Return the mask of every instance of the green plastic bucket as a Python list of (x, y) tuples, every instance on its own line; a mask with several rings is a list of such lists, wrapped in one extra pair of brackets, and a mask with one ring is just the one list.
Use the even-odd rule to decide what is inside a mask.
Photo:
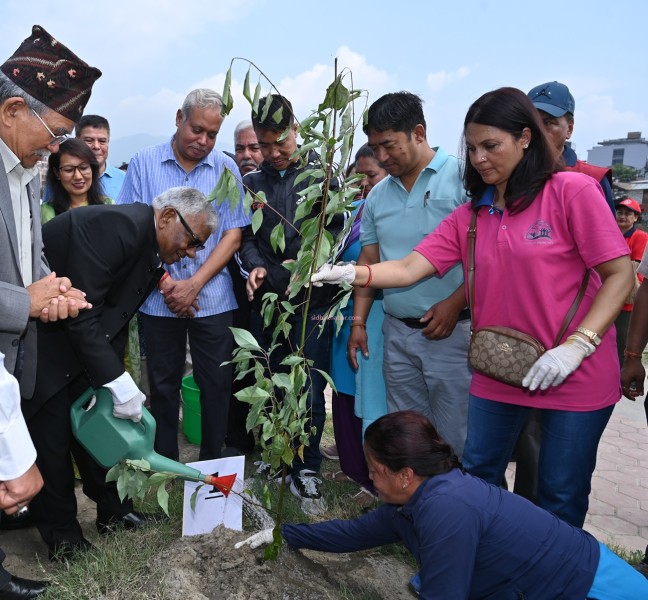
[(200, 391), (196, 384), (193, 376), (190, 375), (182, 379), (181, 393), (182, 391), (182, 407), (183, 411), (182, 428), (182, 432), (190, 443), (200, 445), (202, 437), (201, 432), (201, 416)]

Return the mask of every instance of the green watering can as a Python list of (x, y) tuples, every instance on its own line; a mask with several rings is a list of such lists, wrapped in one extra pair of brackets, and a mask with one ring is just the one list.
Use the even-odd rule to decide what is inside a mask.
[[(71, 416), (72, 432), (79, 442), (98, 464), (107, 469), (111, 468), (122, 460), (147, 460), (152, 470), (171, 473), (191, 481), (200, 481), (216, 487), (227, 496), (232, 488), (236, 475), (217, 477), (203, 474), (198, 470), (158, 454), (153, 448), (156, 428), (155, 419), (146, 408), (142, 406), (142, 417), (140, 422), (136, 423), (130, 420), (120, 419), (113, 416), (113, 399), (110, 390), (102, 387), (98, 389), (88, 388), (71, 406)], [(91, 408), (85, 409), (93, 395), (97, 400)]]

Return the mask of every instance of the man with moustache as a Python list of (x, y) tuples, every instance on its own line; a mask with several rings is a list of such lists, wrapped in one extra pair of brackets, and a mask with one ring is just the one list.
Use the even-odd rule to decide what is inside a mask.
[(241, 121), (236, 127), (234, 133), (235, 155), (235, 160), (239, 169), (241, 177), (252, 171), (256, 170), (263, 160), (263, 156), (251, 121)]
[[(30, 35), (0, 67), (0, 351), (4, 356), (4, 368), (19, 381), (21, 395), (25, 400), (32, 397), (36, 376), (36, 319), (52, 321), (78, 316), (80, 310), (90, 307), (82, 293), (72, 287), (69, 279), (51, 274), (42, 253), (39, 180), (36, 164), (51, 152), (57, 152), (60, 143), (68, 137), (91, 95), (92, 85), (102, 75), (99, 70), (91, 67), (39, 26), (35, 24)], [(0, 600), (34, 598), (45, 592), (45, 583), (16, 578), (0, 566)], [(15, 413), (15, 398), (4, 395), (0, 398), (3, 408), (0, 412), (0, 426), (3, 431), (16, 421), (9, 416)], [(9, 451), (16, 454), (28, 464), (33, 461), (25, 435), (9, 441)], [(11, 487), (33, 478), (31, 468), (15, 480), (5, 473), (7, 480), (2, 485)], [(4, 514), (0, 527), (5, 528), (19, 525)], [(31, 485), (31, 492), (25, 495), (25, 500), (38, 490), (36, 485)], [(0, 552), (0, 563), (4, 558), (4, 553)]]

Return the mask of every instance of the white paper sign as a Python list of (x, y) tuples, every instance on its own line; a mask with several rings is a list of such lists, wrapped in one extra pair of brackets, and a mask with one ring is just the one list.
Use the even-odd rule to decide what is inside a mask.
[(186, 481), (184, 489), (183, 524), (182, 536), (188, 536), (209, 533), (219, 525), (224, 524), (226, 528), (242, 531), (242, 500), (240, 496), (244, 488), (244, 472), (245, 456), (232, 457), (188, 463), (188, 466), (198, 469), (201, 473), (221, 477), (236, 474), (236, 479), (231, 492), (227, 496), (216, 488), (204, 483), (198, 492), (194, 511), (191, 507), (191, 496), (200, 484)]

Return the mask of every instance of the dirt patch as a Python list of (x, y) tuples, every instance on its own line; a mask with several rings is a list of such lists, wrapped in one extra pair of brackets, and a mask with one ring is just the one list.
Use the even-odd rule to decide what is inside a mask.
[(234, 549), (234, 543), (246, 538), (246, 534), (219, 527), (209, 534), (180, 539), (162, 552), (150, 565), (154, 570), (163, 569), (166, 573), (165, 597), (169, 600), (203, 599), (236, 600), (328, 600), (344, 598), (381, 598), (399, 600), (412, 600), (413, 596), (404, 585), (411, 575), (411, 569), (394, 557), (374, 552), (347, 554), (333, 554), (308, 551), (298, 551), (283, 547), (276, 561), (263, 561), (263, 549)]

